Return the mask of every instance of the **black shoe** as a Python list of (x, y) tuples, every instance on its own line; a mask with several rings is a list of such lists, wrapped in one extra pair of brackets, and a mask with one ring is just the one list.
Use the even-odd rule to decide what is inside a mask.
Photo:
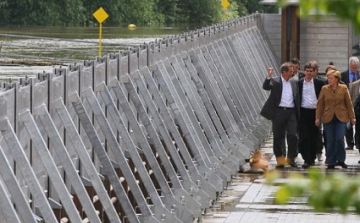
[(295, 168), (298, 167), (296, 162), (293, 160), (289, 163), (290, 166)]
[(274, 168), (279, 169), (284, 169), (284, 165), (276, 165), (276, 167)]
[(345, 148), (347, 149), (345, 150), (353, 150), (354, 148), (350, 146)]
[(360, 165), (360, 160), (358, 162)]
[(329, 165), (328, 164), (327, 169), (335, 169), (335, 165)]
[(346, 164), (343, 162), (338, 162), (338, 165), (345, 169), (349, 168), (348, 167), (347, 164)]
[(302, 166), (302, 168), (307, 169), (311, 166), (310, 165), (306, 163), (305, 162)]

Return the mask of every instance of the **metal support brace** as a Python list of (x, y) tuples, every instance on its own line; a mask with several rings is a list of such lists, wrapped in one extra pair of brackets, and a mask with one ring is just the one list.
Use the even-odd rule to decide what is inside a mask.
[[(210, 55), (210, 51), (214, 51), (212, 45), (208, 45), (201, 48), (202, 54), (204, 57), (203, 62), (204, 66), (208, 66), (211, 71), (206, 76), (211, 83), (218, 86), (218, 91), (222, 92), (223, 98), (227, 104), (230, 111), (239, 127), (242, 132), (246, 132), (248, 134), (250, 139), (258, 144), (258, 142), (262, 137), (261, 133), (255, 131), (255, 127), (246, 122), (244, 115), (240, 115), (227, 89), (221, 76), (220, 71), (215, 65), (215, 61), (219, 60), (216, 55), (212, 56)], [(222, 65), (218, 67), (222, 70)]]
[(99, 174), (94, 165), (81, 139), (69, 114), (66, 109), (66, 108), (61, 99), (57, 101), (53, 102), (53, 107), (57, 112), (68, 134), (68, 137), (72, 143), (74, 148), (79, 156), (91, 183), (95, 190), (97, 195), (98, 196), (110, 222), (121, 222), (117, 213), (112, 203), (111, 202), (107, 192), (99, 176)]
[[(19, 217), (21, 218), (23, 222), (36, 223), (33, 213), (30, 208), (29, 202), (23, 193), (15, 175), (4, 153), (2, 148), (0, 146), (0, 170), (1, 168), (0, 174), (4, 183), (5, 183), (9, 192), (10, 192), (11, 198), (15, 205), (18, 210)], [(11, 216), (14, 208), (3, 187), (0, 180), (1, 187), (0, 185), (0, 202), (2, 203), (1, 209), (5, 217), (8, 213)], [(14, 221), (18, 219), (16, 212), (14, 213), (10, 220), (9, 218), (7, 222), (21, 222), (19, 221)], [(2, 204), (4, 203), (6, 204), (6, 202), (10, 202), (9, 206)]]
[[(249, 157), (250, 151), (253, 146), (252, 142), (243, 136), (240, 136), (234, 132), (227, 118), (222, 110), (221, 106), (217, 100), (210, 100), (210, 96), (212, 95), (208, 95), (214, 93), (211, 91), (207, 92), (203, 83), (200, 79), (195, 68), (193, 63), (191, 63), (190, 58), (185, 52), (182, 56), (182, 60), (183, 60), (196, 87), (200, 95), (209, 114), (221, 136), (223, 140), (224, 139), (230, 138), (231, 145), (234, 145), (230, 147), (235, 154), (240, 157)], [(214, 97), (214, 95), (211, 96)]]
[(39, 130), (36, 125), (35, 121), (33, 117), (29, 111), (26, 111), (20, 115), (20, 122), (23, 122), (28, 133), (35, 146), (35, 150), (36, 150), (51, 180), (56, 191), (59, 195), (59, 197), (66, 212), (71, 221), (78, 222), (82, 221), (72, 200), (72, 196), (67, 189), (59, 172), (43, 139)]
[[(268, 48), (265, 49), (266, 46), (263, 44), (267, 41), (262, 40), (258, 40), (261, 35), (258, 31), (258, 29), (254, 27), (245, 31), (245, 37), (246, 41), (250, 44), (252, 49), (257, 49), (253, 51), (255, 55), (259, 60), (258, 69), (262, 69), (265, 70), (268, 68), (269, 64), (273, 64), (276, 65), (277, 63), (273, 57), (274, 56), (269, 54), (269, 52)], [(271, 123), (263, 117), (258, 113), (257, 113), (259, 118), (263, 124), (261, 126), (263, 130), (268, 132), (271, 131)], [(260, 74), (263, 72), (256, 72), (259, 74), (257, 75), (260, 80), (263, 79), (263, 75)], [(275, 66), (275, 70), (279, 73), (278, 67), (280, 66)], [(262, 102), (264, 103), (267, 98), (266, 96)], [(267, 96), (263, 90), (262, 95)], [(269, 58), (271, 62), (266, 62)]]
[(39, 183), (35, 174), (24, 152), (8, 119), (4, 118), (0, 123), (1, 132), (9, 148), (11, 148), (12, 154), (17, 164), (17, 167), (21, 172), (29, 188), (36, 205), (38, 206), (42, 217), (46, 222), (58, 222), (51, 207), (41, 187), (40, 183)]
[[(71, 102), (89, 139), (100, 162), (111, 184), (118, 199), (122, 206), (127, 218), (131, 222), (140, 222), (137, 215), (136, 215), (134, 207), (132, 207), (126, 192), (120, 182), (120, 180), (115, 171), (109, 157), (105, 150), (89, 117), (78, 95), (73, 95), (71, 98)], [(129, 168), (126, 160), (122, 155), (123, 161), (118, 163), (127, 181), (135, 181), (134, 177)], [(146, 204), (142, 203), (138, 203), (138, 204), (143, 215), (142, 218), (144, 222), (158, 222), (152, 218), (152, 212), (148, 209)], [(139, 189), (137, 190), (131, 186), (131, 190), (135, 198), (142, 194), (136, 195), (139, 193)], [(135, 183), (135, 188), (139, 186)], [(143, 208), (144, 204), (146, 206)]]
[[(222, 141), (226, 144), (231, 142), (229, 138), (230, 137), (236, 135), (232, 132), (226, 131), (213, 105), (207, 92), (206, 92), (202, 83), (198, 76), (196, 71), (189, 59), (188, 55), (183, 53), (182, 57), (178, 56), (178, 61), (183, 61), (184, 65), (187, 69), (188, 73), (184, 74), (189, 74), (186, 79), (192, 79), (192, 80), (201, 99), (204, 104), (206, 110), (215, 126), (216, 129), (220, 136)], [(234, 155), (239, 155), (239, 151), (233, 148), (232, 152), (236, 154)]]
[[(190, 101), (195, 100), (199, 102), (198, 109), (198, 115), (203, 114), (209, 124), (210, 123), (209, 127), (214, 134), (214, 139), (219, 146), (220, 146), (222, 151), (229, 156), (233, 156), (234, 157), (229, 157), (236, 165), (237, 170), (239, 163), (241, 166), (241, 161), (239, 160), (238, 151), (234, 149), (233, 150), (228, 146), (224, 146), (230, 144), (230, 140), (223, 127), (221, 123), (218, 116), (215, 111), (205, 90), (201, 85), (197, 89), (198, 80), (193, 79), (191, 77), (189, 72), (193, 72), (192, 68), (186, 66), (180, 55), (176, 55), (176, 58), (172, 58), (173, 62), (171, 63), (176, 71), (180, 70), (184, 71), (180, 74), (178, 74), (178, 78), (179, 78), (187, 94), (190, 99)], [(193, 80), (194, 81), (188, 81), (192, 79)]]
[[(5, 189), (4, 186), (0, 180), (0, 202), (2, 215), (4, 216), (7, 222), (22, 222), (17, 214), (15, 209), (10, 199), (7, 194)], [(35, 222), (35, 220), (34, 218), (30, 219), (28, 215), (27, 219), (31, 220), (28, 222)]]
[[(248, 84), (238, 78), (239, 72), (243, 72), (239, 69), (236, 69), (225, 47), (223, 46), (221, 41), (218, 41), (214, 43), (213, 42), (214, 50), (210, 50), (210, 54), (218, 57), (220, 61), (214, 65), (220, 70), (224, 70), (221, 73), (226, 87), (229, 91), (229, 93), (235, 104), (236, 109), (243, 115), (242, 121), (246, 128), (255, 128), (257, 131), (261, 125), (260, 120), (259, 122), (257, 112), (254, 112), (253, 103), (250, 98), (253, 95), (249, 96), (248, 94), (254, 94), (249, 88)], [(246, 155), (248, 157), (250, 156)]]
[[(251, 87), (249, 93), (253, 93), (251, 94), (258, 99), (250, 102), (255, 105), (254, 107), (255, 111), (253, 113), (258, 115), (261, 108), (267, 97), (265, 91), (256, 91), (255, 89), (262, 89), (261, 83), (263, 82), (264, 77), (259, 75), (263, 72), (255, 70), (262, 61), (253, 65), (250, 63), (254, 63), (253, 54), (245, 51), (253, 48), (255, 52), (258, 46), (248, 46), (248, 42), (243, 40), (245, 36), (236, 34), (232, 39), (230, 43), (231, 46), (229, 50), (234, 51), (235, 57), (245, 62), (240, 65), (245, 67), (243, 69), (251, 72), (242, 72), (243, 76), (247, 77), (246, 76), (250, 77), (249, 73), (256, 74), (251, 76), (254, 80), (254, 82), (249, 83), (247, 87)], [(267, 67), (262, 68), (267, 70)], [(260, 118), (264, 119), (261, 116)], [(241, 50), (240, 52), (237, 50)]]
[[(183, 112), (187, 113), (189, 119), (193, 125), (192, 125), (197, 134), (199, 142), (203, 149), (206, 155), (213, 164), (217, 167), (216, 172), (223, 180), (224, 188), (231, 179), (231, 171), (228, 167), (223, 164), (223, 160), (219, 160), (215, 155), (208, 140), (205, 136), (204, 131), (206, 134), (207, 126), (205, 122), (203, 127), (194, 113), (193, 109), (190, 104), (186, 97), (182, 88), (176, 78), (170, 76), (174, 76), (174, 70), (170, 65), (169, 60), (165, 60), (158, 64), (160, 69), (164, 71), (162, 72), (164, 81), (170, 83), (176, 88), (172, 89), (175, 90), (181, 101), (183, 106)], [(205, 127), (205, 130), (201, 129)], [(201, 118), (200, 119), (201, 122)]]
[[(128, 114), (127, 117), (135, 133), (137, 138), (141, 138), (139, 140), (142, 151), (145, 155), (147, 159), (148, 163), (156, 177), (162, 191), (161, 191), (165, 198), (165, 202), (168, 209), (173, 211), (177, 217), (184, 221), (192, 220), (192, 215), (190, 211), (182, 208), (180, 203), (175, 199), (169, 186), (166, 181), (165, 176), (163, 175), (154, 155), (146, 141), (146, 137), (142, 135), (139, 125), (137, 125), (135, 117), (131, 117), (128, 113), (129, 113), (130, 106), (127, 102), (120, 100), (120, 104), (125, 114)], [(121, 119), (120, 115), (116, 109), (113, 99), (111, 97), (110, 93), (103, 82), (101, 89), (104, 89), (101, 93), (103, 99), (111, 116), (115, 122), (115, 124), (120, 133), (121, 136), (127, 150), (130, 154), (135, 165), (141, 177), (144, 182), (150, 182), (150, 183), (146, 183), (148, 189), (149, 194), (155, 195), (154, 190), (156, 190), (156, 187), (150, 188), (151, 184), (151, 180), (148, 173), (145, 168), (133, 142), (130, 136), (126, 130)], [(122, 93), (119, 84), (114, 90), (114, 91), (118, 98), (120, 93)], [(154, 203), (156, 205), (162, 205), (161, 200), (155, 200)], [(152, 199), (159, 199), (153, 196)], [(125, 98), (124, 96), (119, 98)], [(130, 94), (132, 93), (128, 92)]]
[[(228, 63), (230, 72), (228, 76), (231, 80), (229, 82), (233, 84), (235, 91), (240, 98), (240, 103), (244, 105), (245, 112), (252, 116), (259, 113), (258, 111), (260, 105), (258, 103), (262, 100), (259, 96), (257, 92), (258, 92), (259, 87), (251, 87), (249, 83), (245, 83), (244, 81), (239, 78), (239, 76), (243, 76), (247, 75), (246, 68), (243, 66), (246, 66), (246, 63), (239, 63), (242, 61), (246, 61), (246, 58), (240, 57), (241, 52), (235, 51), (232, 41), (225, 39), (221, 40), (223, 41), (218, 41), (218, 45), (221, 50), (223, 57)], [(259, 122), (260, 126), (259, 115), (257, 115), (256, 122)]]
[[(161, 106), (159, 106), (160, 114), (158, 111), (152, 99), (151, 100), (151, 95), (146, 88), (146, 87), (140, 76), (141, 75), (138, 71), (132, 75), (132, 81), (136, 82), (141, 95), (150, 111), (151, 116), (154, 120), (162, 138), (166, 146), (175, 165), (178, 172), (179, 172), (183, 182), (180, 182), (185, 190), (184, 192), (179, 192), (181, 196), (186, 196), (185, 199), (186, 205), (195, 213), (196, 206), (200, 205), (204, 208), (207, 208), (210, 201), (208, 195), (202, 193), (201, 185), (196, 185), (192, 180), (181, 158), (179, 153), (175, 147), (173, 141), (169, 135), (169, 131), (166, 127), (165, 122), (167, 118), (164, 117)], [(199, 203), (193, 203), (191, 198), (188, 197), (189, 194), (185, 191), (189, 191), (192, 198), (196, 199)], [(175, 181), (179, 180), (177, 175)], [(157, 97), (157, 95), (153, 95), (153, 97)], [(175, 190), (175, 196), (177, 193)], [(193, 162), (190, 160), (191, 164)]]
[[(108, 122), (92, 89), (88, 88), (83, 90), (83, 97), (85, 97), (89, 103), (96, 119), (97, 120), (104, 135), (107, 140), (110, 147), (115, 157), (116, 161), (120, 166), (120, 168), (126, 164), (127, 169), (121, 169), (132, 191), (134, 196), (138, 203), (139, 207), (143, 213), (147, 211), (151, 213), (149, 208), (143, 195), (139, 187), (136, 182), (135, 178), (131, 172), (130, 168), (127, 164), (124, 153), (122, 152), (121, 148), (116, 139)], [(156, 219), (160, 221), (163, 219), (171, 219), (177, 223), (176, 217), (171, 215), (169, 210), (163, 207), (164, 206), (148, 174), (145, 169), (137, 150), (129, 150), (132, 156), (132, 160), (136, 166), (139, 174), (140, 174), (142, 181), (154, 204), (154, 214)], [(149, 214), (147, 214), (143, 217), (153, 217)]]
[[(146, 85), (147, 84), (149, 88), (151, 95), (153, 95), (156, 102), (160, 110), (160, 114), (166, 123), (166, 125), (174, 139), (184, 160), (185, 163), (194, 182), (200, 183), (202, 188), (210, 198), (215, 198), (215, 189), (213, 185), (209, 182), (207, 176), (209, 175), (207, 171), (211, 171), (205, 168), (201, 168), (201, 163), (197, 167), (193, 162), (192, 158), (189, 153), (188, 149), (171, 115), (170, 112), (166, 106), (165, 102), (160, 93), (152, 77), (151, 76), (149, 68), (145, 68), (139, 71), (147, 81)], [(138, 77), (141, 78), (141, 76)], [(139, 89), (142, 90), (142, 88)]]
[(190, 120), (184, 107), (175, 90), (175, 88), (170, 82), (166, 83), (162, 76), (163, 76), (161, 71), (157, 69), (154, 69), (154, 74), (169, 103), (176, 118), (175, 121), (179, 124), (184, 136), (189, 143), (190, 148), (196, 159), (199, 165), (199, 171), (205, 171), (209, 174), (207, 176), (209, 180), (215, 187), (219, 191), (223, 190), (224, 183), (222, 179), (217, 174), (218, 166), (213, 165), (209, 159), (200, 141), (191, 121)]
[[(164, 166), (165, 171), (164, 174), (170, 178), (174, 193), (173, 197), (177, 193), (177, 205), (180, 205), (179, 201), (183, 202), (183, 204), (189, 203), (190, 204), (194, 204), (194, 202), (191, 202), (192, 198), (184, 191), (180, 181), (178, 177), (179, 177), (175, 170), (170, 161), (167, 153), (160, 140), (156, 130), (152, 124), (150, 119), (141, 101), (139, 96), (136, 91), (131, 79), (129, 77), (128, 82), (124, 83), (128, 93), (129, 93), (133, 103), (141, 119), (142, 123), (145, 127), (148, 135), (151, 142), (155, 146), (157, 154), (158, 154), (161, 160), (160, 165)], [(192, 212), (197, 215), (193, 217), (200, 217), (201, 213), (198, 205), (187, 208), (184, 207), (183, 212)], [(139, 75), (138, 70), (131, 76)], [(197, 206), (197, 210), (193, 209)], [(182, 217), (181, 219), (186, 222)], [(160, 166), (159, 169), (161, 171)]]
[[(190, 63), (190, 58), (193, 65), (189, 65), (194, 67), (199, 76), (196, 80), (201, 81), (202, 85), (208, 90), (206, 90), (210, 98), (210, 99), (214, 106), (221, 121), (227, 132), (231, 134), (233, 134), (240, 139), (243, 140), (246, 146), (252, 149), (254, 146), (253, 142), (247, 138), (247, 135), (242, 134), (239, 129), (234, 120), (232, 123), (229, 119), (231, 116), (228, 111), (223, 110), (227, 107), (219, 100), (219, 99), (215, 92), (210, 89), (212, 89), (210, 84), (207, 80), (205, 76), (205, 72), (202, 67), (196, 55), (195, 51), (191, 50), (188, 55), (188, 59), (184, 60), (185, 64)], [(192, 72), (190, 73), (193, 75), (196, 73)]]
[[(39, 116), (43, 126), (37, 126), (40, 130), (44, 128), (56, 153), (59, 158), (66, 173), (76, 194), (77, 195), (88, 218), (92, 222), (101, 222), (101, 221), (90, 199), (74, 165), (69, 155), (51, 118), (44, 103), (36, 108), (32, 113)], [(64, 194), (59, 194), (60, 197), (67, 196)], [(60, 182), (55, 181), (54, 184), (58, 184)]]
[[(180, 65), (175, 57), (170, 58), (171, 65), (174, 69), (175, 72), (169, 72), (170, 78), (174, 79), (179, 79), (179, 84), (181, 84), (181, 91), (184, 91), (184, 97), (188, 97), (188, 100), (201, 124), (203, 128), (206, 140), (210, 142), (210, 145), (214, 154), (229, 170), (230, 174), (236, 174), (239, 169), (238, 162), (235, 157), (225, 150), (223, 146), (219, 136), (210, 118), (203, 105), (201, 100), (195, 91), (195, 87), (188, 80), (185, 75), (186, 69), (181, 69)], [(174, 74), (177, 73), (177, 75)], [(180, 86), (177, 87), (180, 88)]]
[[(244, 94), (240, 88), (240, 86), (236, 79), (234, 78), (236, 69), (229, 67), (233, 66), (231, 60), (227, 60), (228, 55), (226, 50), (219, 47), (217, 42), (214, 42), (211, 49), (209, 50), (212, 57), (218, 58), (215, 63), (215, 65), (218, 69), (224, 83), (225, 87), (229, 92), (229, 97), (231, 97), (237, 110), (242, 117), (241, 121), (243, 122), (246, 127), (253, 126), (255, 129), (259, 124), (255, 119), (254, 115), (250, 112), (249, 107), (252, 104), (248, 105), (245, 101)], [(222, 50), (225, 51), (223, 54)]]
[(241, 137), (245, 137), (252, 141), (250, 134), (251, 133), (245, 132), (241, 132), (241, 131), (229, 109), (229, 108), (222, 96), (221, 92), (218, 88), (216, 84), (212, 83), (211, 82), (207, 77), (206, 74), (211, 72), (208, 67), (207, 68), (204, 64), (204, 59), (201, 53), (200, 49), (196, 49), (189, 52), (189, 57), (190, 55), (191, 60), (195, 67), (198, 73), (199, 77), (205, 86), (205, 88), (207, 91), (212, 101), (217, 101), (219, 104), (217, 108), (218, 110), (218, 114), (223, 113), (225, 117), (221, 118), (222, 122), (225, 122), (227, 119), (228, 125), (226, 125), (232, 128), (235, 133), (239, 135)]

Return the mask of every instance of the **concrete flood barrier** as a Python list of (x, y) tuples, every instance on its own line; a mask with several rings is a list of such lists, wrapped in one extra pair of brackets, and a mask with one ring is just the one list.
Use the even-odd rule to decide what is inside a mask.
[(276, 60), (260, 27), (260, 15), (252, 15), (238, 20), (171, 37), (114, 54), (72, 65), (65, 69), (56, 69), (51, 74), (40, 74), (34, 79), (22, 79), (17, 83), (3, 84), (0, 96), (0, 143), (1, 175), (0, 188), (1, 222), (187, 222), (200, 221), (207, 209), (217, 205), (217, 201), (252, 151), (258, 148), (270, 132), (270, 124), (258, 115), (267, 95), (261, 88), (265, 70), (270, 63), (277, 69)]

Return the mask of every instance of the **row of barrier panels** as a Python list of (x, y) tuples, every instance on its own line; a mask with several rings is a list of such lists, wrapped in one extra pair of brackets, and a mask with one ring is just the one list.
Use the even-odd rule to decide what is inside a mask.
[(269, 63), (278, 71), (275, 57), (261, 28), (260, 15), (256, 14), (235, 21), (219, 24), (188, 33), (174, 36), (121, 52), (59, 69), (50, 74), (40, 74), (34, 79), (23, 78), (16, 84), (3, 84), (0, 96), (0, 161), (1, 175), (0, 188), (1, 222), (93, 222), (173, 222), (200, 222), (207, 209), (214, 207), (225, 189), (253, 151), (261, 145), (270, 132), (270, 123), (260, 117), (259, 112), (268, 94), (261, 88)]

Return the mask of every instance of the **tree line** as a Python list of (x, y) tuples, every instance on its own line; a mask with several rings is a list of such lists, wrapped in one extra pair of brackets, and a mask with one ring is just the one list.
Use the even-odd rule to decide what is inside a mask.
[(133, 23), (139, 25), (157, 25), (183, 23), (207, 25), (223, 21), (225, 19), (232, 19), (259, 11), (260, 12), (276, 12), (276, 7), (263, 6), (258, 3), (262, 0), (228, 0), (230, 4), (225, 17), (224, 10), (221, 5), (222, 0), (0, 0), (0, 25), (41, 26), (91, 26), (97, 23), (92, 15), (98, 8), (102, 7), (109, 14), (109, 18), (104, 22), (104, 25), (117, 25)]

